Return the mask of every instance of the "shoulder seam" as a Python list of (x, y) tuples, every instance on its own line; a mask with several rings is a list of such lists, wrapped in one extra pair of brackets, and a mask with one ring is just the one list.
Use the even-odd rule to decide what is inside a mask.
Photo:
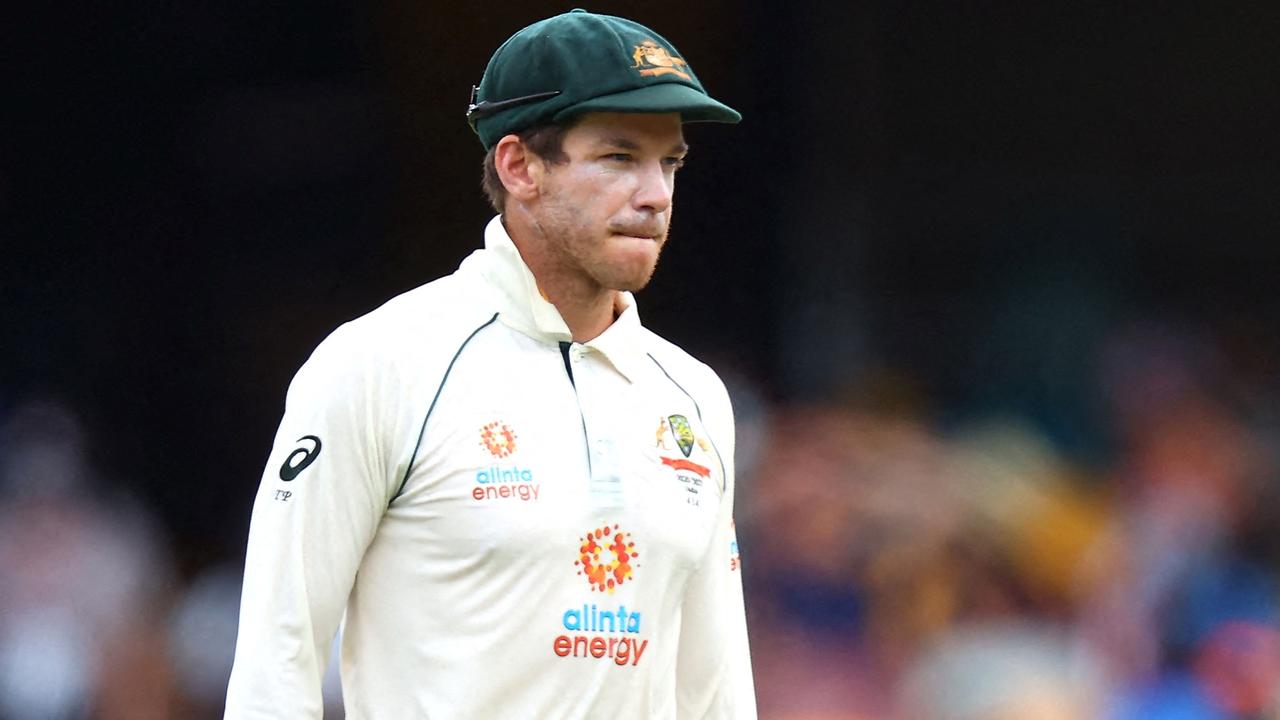
[(491, 325), (497, 320), (499, 313), (495, 312), (493, 316), (472, 331), (458, 348), (448, 365), (421, 424), (417, 439), (400, 485), (396, 493), (388, 504), (394, 503), (402, 494), (410, 475), (424, 436), (426, 426), (455, 364), (465, 348), (480, 331)]
[[(706, 427), (698, 402), (680, 383), (676, 381), (659, 361), (650, 353), (646, 353), (650, 360), (654, 363), (667, 379), (689, 398), (693, 404), (699, 420), (703, 427)], [(713, 438), (709, 436), (707, 437), (716, 453), (717, 460), (721, 467), (721, 477), (722, 479), (721, 492), (724, 493), (728, 482), (728, 477), (723, 458)]]

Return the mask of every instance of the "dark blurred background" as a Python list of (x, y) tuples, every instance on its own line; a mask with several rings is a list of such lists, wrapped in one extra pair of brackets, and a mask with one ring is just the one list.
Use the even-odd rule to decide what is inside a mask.
[[(645, 323), (714, 365), (731, 384), (745, 437), (740, 523), (764, 718), (1051, 717), (1027, 706), (974, 701), (973, 714), (943, 714), (929, 698), (984, 694), (940, 668), (977, 667), (982, 653), (1089, 656), (1083, 683), (1058, 690), (1091, 701), (1061, 717), (1261, 717), (1273, 711), (1280, 665), (1275, 613), (1280, 294), (1280, 134), (1280, 5), (1268, 3), (732, 3), (590, 4), (652, 26), (674, 43), (712, 94), (743, 112), (741, 126), (691, 126), (672, 239), (653, 284), (638, 296)], [(197, 717), (218, 702), (222, 656), (200, 660), (202, 647), (226, 645), (225, 598), (234, 598), (252, 499), (292, 374), (331, 328), (455, 267), (480, 241), (489, 212), (478, 185), (482, 149), (462, 116), (491, 52), (519, 27), (570, 7), (548, 3), (121, 3), (31, 8), (1, 30), (8, 61), (0, 152), (0, 456), (5, 462), (0, 531), (0, 603), (13, 619), (52, 596), (11, 590), (64, 569), (59, 592), (93, 594), (100, 586), (30, 548), (62, 541), (69, 556), (115, 543), (138, 579), (119, 592), (123, 628), (102, 643), (163, 682), (108, 681), (65, 617), (0, 631), (0, 717), (71, 717), (76, 708), (123, 717)], [(38, 646), (57, 682), (34, 690), (3, 663)], [(70, 642), (21, 645), (22, 627), (57, 627)], [(1122, 652), (1088, 638), (1118, 636), (1124, 627), (1153, 647)], [(829, 551), (831, 567), (796, 563), (786, 544)], [(783, 509), (810, 520), (788, 536)], [(1206, 600), (1191, 580), (1217, 577)]]

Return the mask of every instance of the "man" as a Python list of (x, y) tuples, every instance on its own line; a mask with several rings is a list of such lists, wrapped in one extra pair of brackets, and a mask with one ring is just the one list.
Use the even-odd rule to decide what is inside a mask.
[(453, 274), (398, 297), (372, 313), (341, 327), (320, 345), (293, 381), (251, 521), (235, 666), (228, 693), (227, 718), (319, 717), (321, 678), (332, 637), (344, 620), (341, 671), (348, 718), (752, 718), (755, 712), (739, 572), (732, 526), (734, 426), (727, 394), (713, 371), (641, 326), (631, 293), (647, 283), (667, 236), (675, 175), (686, 153), (682, 121), (737, 122), (739, 114), (707, 96), (689, 65), (663, 37), (629, 20), (576, 10), (526, 27), (495, 52), (475, 93), (467, 117), (487, 150), (485, 188), (500, 215), (486, 229), (485, 244)]

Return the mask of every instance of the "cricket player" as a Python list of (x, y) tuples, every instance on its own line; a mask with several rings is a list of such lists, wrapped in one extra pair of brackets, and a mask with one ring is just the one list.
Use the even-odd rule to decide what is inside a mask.
[(697, 121), (737, 123), (740, 114), (708, 96), (689, 63), (664, 37), (630, 20), (576, 10), (524, 27), (496, 51), (472, 97), (467, 117), (486, 151), (484, 185), (498, 215), (487, 225), (483, 244), (454, 273), (411, 291), (331, 333), (296, 374), (256, 500), (249, 535), (235, 664), (227, 696), (226, 718), (320, 718), (321, 681), (332, 640), (342, 624), (341, 676), (348, 719), (755, 718), (755, 705), (732, 511), (734, 496), (734, 423), (727, 392), (714, 371), (642, 326), (632, 292), (646, 286), (668, 235), (676, 176), (687, 152), (681, 125)]

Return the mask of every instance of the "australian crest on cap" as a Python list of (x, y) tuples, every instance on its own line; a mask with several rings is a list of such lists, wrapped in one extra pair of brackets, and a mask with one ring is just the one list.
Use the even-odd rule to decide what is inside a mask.
[(646, 39), (635, 46), (632, 56), (635, 64), (631, 67), (638, 69), (642, 76), (657, 76), (669, 74), (673, 74), (687, 81), (691, 80), (690, 76), (681, 69), (688, 64), (682, 58), (671, 55), (669, 51), (651, 39)]

